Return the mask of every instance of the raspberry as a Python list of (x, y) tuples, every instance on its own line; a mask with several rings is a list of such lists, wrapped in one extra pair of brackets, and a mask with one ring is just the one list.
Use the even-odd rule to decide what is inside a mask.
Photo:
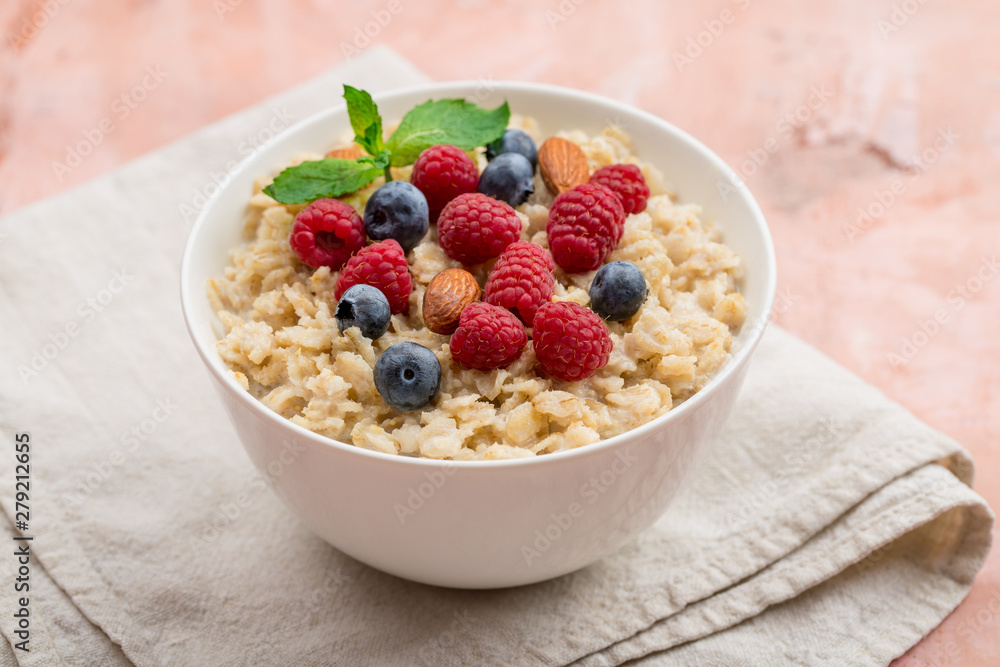
[(576, 381), (590, 377), (598, 369), (607, 364), (613, 345), (606, 325), (592, 310), (573, 302), (548, 302), (539, 308), (535, 317), (532, 335), (536, 357), (543, 370), (552, 378), (568, 381)]
[(404, 253), (399, 243), (391, 238), (366, 247), (350, 258), (338, 277), (335, 290), (335, 298), (339, 301), (347, 289), (358, 284), (366, 284), (378, 288), (389, 301), (391, 313), (403, 313), (407, 311), (412, 290), (412, 281)]
[(477, 192), (479, 178), (479, 171), (472, 159), (461, 149), (453, 145), (439, 144), (428, 148), (421, 152), (414, 164), (410, 180), (426, 197), (429, 208), (431, 222), (436, 222), (441, 211), (450, 201), (460, 194)]
[(480, 193), (466, 193), (458, 196), (445, 206), (438, 221), (438, 236), (439, 244), (448, 256), (467, 265), (478, 264), (498, 256), (512, 243), (520, 238), (522, 224), (514, 210), (507, 204)]
[(579, 185), (559, 195), (555, 200), (550, 210), (547, 229), (550, 250), (556, 263), (567, 273), (580, 273), (597, 269), (617, 245), (622, 235), (625, 214), (621, 201), (608, 187), (588, 183)]
[(300, 261), (313, 268), (327, 266), (334, 270), (339, 270), (353, 254), (364, 246), (366, 239), (363, 221), (353, 207), (337, 199), (325, 198), (313, 201), (296, 215), (289, 238), (290, 246)]
[(594, 172), (589, 182), (606, 186), (616, 194), (622, 203), (626, 215), (640, 212), (645, 210), (650, 191), (638, 166), (631, 164), (615, 164), (602, 167)]
[(485, 371), (508, 366), (519, 357), (527, 343), (527, 336), (521, 322), (508, 310), (488, 303), (477, 302), (469, 305), (462, 311), (458, 328), (451, 337), (450, 348), (453, 359), (465, 367)]
[(512, 312), (528, 326), (532, 326), (536, 312), (540, 305), (549, 301), (553, 293), (554, 281), (552, 274), (554, 263), (548, 251), (538, 244), (530, 242), (515, 242), (506, 249), (494, 265), (485, 286), (485, 299), (488, 303), (502, 307)]

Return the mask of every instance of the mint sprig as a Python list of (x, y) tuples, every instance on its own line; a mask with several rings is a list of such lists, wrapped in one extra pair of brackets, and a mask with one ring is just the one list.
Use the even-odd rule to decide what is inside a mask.
[(377, 108), (369, 93), (344, 84), (344, 98), (347, 103), (350, 121), (355, 134), (355, 141), (367, 152), (372, 156), (378, 155), (384, 148), (382, 134), (382, 120)]
[(364, 188), (384, 172), (387, 181), (391, 180), (390, 166), (398, 167), (412, 164), (423, 150), (435, 144), (453, 144), (466, 151), (488, 144), (501, 137), (509, 121), (510, 111), (506, 101), (495, 109), (485, 109), (461, 99), (430, 100), (409, 111), (388, 141), (383, 141), (382, 117), (368, 92), (344, 85), (344, 95), (356, 143), (367, 153), (356, 160), (332, 158), (305, 162), (282, 171), (273, 183), (264, 188), (265, 193), (282, 204), (299, 204), (325, 197), (338, 197)]
[(327, 158), (317, 161), (308, 161), (282, 171), (274, 180), (272, 184), (264, 188), (264, 192), (283, 204), (295, 204), (309, 202), (319, 198), (336, 197), (364, 188), (376, 179), (385, 167), (364, 160), (365, 156), (356, 161), (342, 158)]
[(436, 144), (452, 144), (464, 150), (468, 150), (488, 144), (502, 136), (509, 120), (510, 112), (506, 102), (496, 109), (488, 110), (461, 99), (444, 99), (435, 101), (429, 101), (416, 107), (406, 114), (385, 147), (392, 153), (392, 166), (402, 166), (412, 164), (423, 150)]

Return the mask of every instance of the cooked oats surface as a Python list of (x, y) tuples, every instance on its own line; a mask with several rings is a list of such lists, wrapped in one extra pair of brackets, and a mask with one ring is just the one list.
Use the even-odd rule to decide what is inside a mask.
[[(712, 222), (701, 219), (697, 204), (678, 204), (659, 170), (635, 157), (628, 136), (613, 126), (592, 137), (578, 131), (558, 133), (582, 146), (592, 170), (615, 162), (639, 164), (651, 192), (646, 210), (627, 216), (621, 241), (606, 261), (627, 260), (639, 266), (648, 284), (650, 294), (639, 312), (625, 323), (608, 322), (614, 347), (607, 365), (585, 381), (556, 381), (537, 371), (531, 342), (511, 367), (485, 372), (462, 368), (451, 360), (448, 336), (434, 334), (423, 325), (421, 305), (426, 285), (441, 271), (462, 265), (448, 258), (436, 242), (435, 227), (407, 256), (414, 282), (408, 314), (392, 316), (388, 332), (376, 341), (363, 338), (356, 327), (341, 335), (334, 319), (336, 272), (324, 267), (315, 270), (299, 262), (287, 242), (294, 216), (303, 206), (281, 205), (261, 191), (272, 178), (257, 179), (245, 221), (246, 244), (234, 250), (223, 277), (208, 282), (208, 296), (226, 331), (216, 348), (239, 383), (268, 408), (303, 427), (336, 440), (385, 453), (458, 460), (519, 458), (576, 448), (625, 432), (664, 414), (702, 388), (726, 361), (734, 336), (744, 321), (745, 303), (740, 291), (741, 263)], [(410, 340), (434, 350), (442, 366), (441, 393), (429, 407), (409, 414), (389, 407), (376, 392), (372, 373), (377, 358), (389, 345)], [(522, 238), (547, 246), (545, 227), (553, 199), (536, 173), (536, 193), (516, 210), (523, 223)], [(589, 305), (588, 288), (595, 272), (569, 275), (557, 268), (554, 299)], [(367, 197), (385, 181), (381, 178), (364, 190), (344, 198), (362, 214)], [(525, 130), (540, 144), (543, 138), (532, 119), (514, 116), (510, 125)], [(468, 269), (483, 286), (493, 262)], [(392, 170), (394, 178), (409, 179), (410, 167)], [(474, 153), (481, 169), (487, 164), (481, 148)], [(323, 158), (312, 154), (297, 156), (296, 162)]]

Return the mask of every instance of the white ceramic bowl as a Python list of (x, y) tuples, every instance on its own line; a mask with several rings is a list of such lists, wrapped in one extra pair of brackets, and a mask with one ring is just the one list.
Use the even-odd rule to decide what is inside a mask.
[(743, 258), (746, 276), (742, 290), (748, 302), (748, 318), (734, 345), (732, 358), (700, 393), (667, 414), (630, 432), (572, 451), (518, 460), (483, 462), (440, 462), (369, 451), (314, 434), (270, 411), (239, 386), (214, 348), (223, 330), (206, 297), (205, 281), (222, 274), (230, 251), (241, 243), (242, 221), (254, 178), (283, 167), (297, 151), (321, 151), (350, 127), (344, 105), (333, 108), (292, 127), (257, 151), (208, 202), (191, 232), (182, 265), (182, 304), (189, 332), (251, 460), (289, 509), (320, 537), (347, 554), (375, 568), (414, 581), (459, 588), (491, 588), (528, 584), (568, 573), (599, 560), (634, 538), (662, 515), (688, 471), (695, 454), (716, 433), (729, 414), (772, 305), (776, 279), (773, 247), (763, 216), (750, 194), (721, 159), (692, 137), (657, 117), (605, 98), (551, 85), (464, 82), (427, 85), (375, 96), (384, 118), (397, 119), (414, 106), (429, 99), (463, 96), (491, 109), (506, 98), (514, 112), (535, 117), (544, 135), (575, 127), (594, 134), (613, 121), (631, 134), (636, 154), (660, 167), (683, 201), (702, 204), (705, 217), (719, 222), (727, 243)]

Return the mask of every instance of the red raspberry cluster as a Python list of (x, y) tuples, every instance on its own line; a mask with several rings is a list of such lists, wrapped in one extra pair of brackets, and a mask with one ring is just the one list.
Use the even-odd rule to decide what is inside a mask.
[(479, 173), (476, 165), (466, 152), (455, 146), (446, 144), (433, 146), (422, 151), (413, 166), (410, 180), (426, 197), (428, 205), (430, 222), (436, 222), (443, 208), (458, 195), (477, 192)]
[(478, 264), (497, 257), (512, 243), (521, 237), (522, 224), (514, 209), (504, 202), (480, 193), (468, 193), (460, 195), (448, 203), (442, 211), (438, 220), (438, 242), (448, 257), (467, 265)]
[(389, 302), (391, 312), (395, 314), (407, 312), (412, 288), (412, 281), (405, 255), (399, 243), (393, 239), (387, 239), (363, 248), (350, 258), (338, 277), (335, 289), (335, 297), (339, 300), (347, 289), (357, 284), (366, 284), (375, 287), (384, 293)]
[(514, 242), (502, 253), (492, 269), (485, 286), (485, 298), (487, 302), (505, 308), (518, 316), (525, 325), (532, 326), (538, 307), (550, 300), (554, 289), (554, 278), (552, 274), (555, 267), (550, 253), (539, 244), (528, 242)]
[[(449, 344), (453, 360), (464, 366), (483, 371), (507, 367), (520, 357), (529, 340), (525, 327), (530, 327), (538, 365), (552, 378), (569, 382), (585, 379), (607, 363), (613, 345), (606, 325), (592, 310), (571, 302), (552, 302), (556, 264), (569, 274), (597, 270), (621, 239), (625, 216), (644, 209), (649, 192), (640, 171), (632, 165), (613, 165), (595, 171), (590, 183), (579, 185), (555, 198), (547, 226), (549, 250), (536, 243), (521, 242), (522, 221), (507, 203), (476, 192), (479, 175), (475, 164), (464, 151), (443, 144), (426, 149), (416, 161), (410, 181), (426, 196), (432, 219), (438, 222), (438, 243), (449, 257), (470, 266), (498, 257), (485, 285), (485, 301), (466, 306)], [(338, 301), (348, 288), (361, 283), (375, 287), (386, 295), (392, 313), (406, 313), (413, 287), (404, 251), (397, 241), (389, 239), (367, 246), (363, 220), (352, 207), (336, 199), (318, 199), (297, 214), (288, 240), (295, 254), (308, 266), (340, 270), (334, 293)]]
[(462, 312), (458, 329), (451, 335), (450, 348), (453, 359), (465, 367), (485, 371), (508, 366), (519, 357), (527, 343), (527, 336), (521, 323), (510, 311), (489, 303), (477, 302), (467, 306)]
[(595, 171), (589, 180), (591, 184), (603, 185), (612, 191), (621, 201), (626, 215), (640, 212), (645, 210), (650, 191), (638, 166), (631, 164), (614, 164), (602, 167)]
[(613, 345), (607, 326), (592, 310), (573, 302), (550, 302), (543, 305), (536, 314), (532, 334), (535, 353), (540, 366), (551, 377), (566, 381), (577, 381), (589, 377), (600, 368), (607, 364)]
[(364, 246), (366, 239), (363, 221), (353, 207), (337, 199), (325, 198), (313, 201), (298, 213), (294, 220), (289, 238), (290, 246), (300, 260), (308, 266), (315, 268), (327, 266), (334, 270), (339, 270), (353, 254)]
[(598, 269), (620, 240), (624, 228), (625, 213), (621, 201), (611, 190), (604, 186), (587, 183), (576, 186), (557, 196), (551, 208), (546, 230), (550, 249), (555, 262), (567, 273), (581, 273)]

